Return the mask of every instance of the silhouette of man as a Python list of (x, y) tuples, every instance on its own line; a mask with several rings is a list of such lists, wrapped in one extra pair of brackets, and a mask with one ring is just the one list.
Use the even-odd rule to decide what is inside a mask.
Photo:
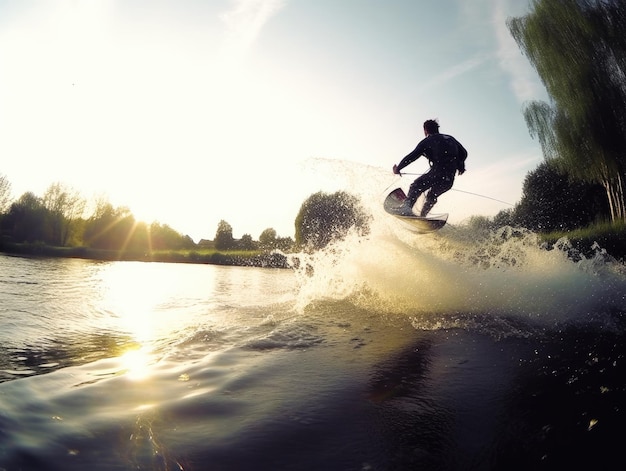
[(452, 188), (456, 173), (462, 175), (465, 171), (465, 161), (467, 157), (467, 150), (452, 136), (439, 133), (439, 123), (435, 120), (426, 120), (423, 125), (425, 137), (414, 150), (402, 159), (399, 164), (393, 166), (393, 174), (400, 174), (400, 170), (424, 155), (428, 159), (431, 170), (417, 178), (411, 185), (406, 199), (403, 203), (400, 210), (403, 215), (414, 215), (412, 209), (420, 195), (427, 190), (426, 199), (420, 214), (421, 218), (426, 216), (435, 204), (439, 196)]

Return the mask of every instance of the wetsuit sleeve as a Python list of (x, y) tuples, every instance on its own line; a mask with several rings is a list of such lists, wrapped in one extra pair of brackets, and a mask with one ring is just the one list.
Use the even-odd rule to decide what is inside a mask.
[(421, 141), (414, 150), (403, 158), (398, 165), (398, 170), (400, 170), (407, 166), (416, 160), (423, 155), (425, 150), (424, 141)]

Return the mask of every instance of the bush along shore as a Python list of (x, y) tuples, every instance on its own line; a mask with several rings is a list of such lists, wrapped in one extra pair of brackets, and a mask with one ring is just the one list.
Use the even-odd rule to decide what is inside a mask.
[(37, 243), (1, 243), (0, 252), (15, 255), (37, 257), (55, 257), (76, 258), (105, 261), (131, 261), (154, 262), (210, 264), (232, 266), (243, 266), (273, 268), (290, 268), (286, 255), (278, 252), (246, 251), (239, 250), (221, 252), (213, 249), (156, 251), (150, 252), (124, 250), (120, 251), (114, 250), (93, 249), (85, 247), (58, 247)]
[(565, 232), (556, 232), (540, 234), (540, 240), (552, 245), (558, 240), (564, 237), (568, 239), (574, 248), (586, 257), (594, 256), (596, 246), (604, 250), (608, 255), (623, 263), (626, 261), (626, 223), (622, 222), (615, 223), (600, 223), (588, 227)]

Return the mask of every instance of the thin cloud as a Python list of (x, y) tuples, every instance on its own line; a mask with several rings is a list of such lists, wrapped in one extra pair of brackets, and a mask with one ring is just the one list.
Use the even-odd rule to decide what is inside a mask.
[(435, 77), (435, 80), (439, 82), (445, 82), (449, 81), (474, 69), (486, 62), (487, 58), (483, 55), (480, 55), (469, 59), (447, 70)]
[(488, 58), (485, 54), (480, 54), (445, 70), (433, 77), (423, 85), (422, 89), (427, 89), (444, 84), (477, 68), (486, 62), (487, 62)]
[(528, 61), (522, 53), (519, 47), (513, 38), (506, 24), (508, 17), (505, 12), (507, 4), (507, 0), (493, 0), (492, 8), (493, 14), (493, 23), (494, 31), (497, 43), (497, 56), (500, 67), (510, 76), (511, 82), (511, 88), (517, 99), (521, 103), (530, 100), (541, 99), (545, 99), (545, 92), (534, 70)]
[(227, 28), (227, 43), (232, 52), (245, 53), (255, 42), (262, 30), (269, 20), (279, 12), (286, 5), (286, 0), (231, 0), (232, 8), (228, 11), (220, 15), (220, 18)]

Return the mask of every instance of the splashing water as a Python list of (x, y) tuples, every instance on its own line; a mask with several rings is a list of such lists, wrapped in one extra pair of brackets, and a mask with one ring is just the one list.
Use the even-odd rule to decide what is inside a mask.
[(300, 308), (319, 299), (348, 300), (359, 307), (384, 313), (412, 316), (416, 327), (427, 328), (456, 326), (482, 320), (507, 319), (508, 323), (519, 321), (540, 326), (552, 326), (565, 323), (594, 321), (606, 315), (602, 322), (608, 322), (612, 312), (626, 310), (626, 271), (624, 265), (611, 258), (601, 247), (595, 246), (595, 254), (589, 258), (577, 253), (566, 239), (559, 240), (554, 246), (542, 246), (537, 235), (528, 230), (508, 227), (493, 231), (463, 224), (446, 226), (437, 233), (417, 235), (381, 209), (382, 195), (371, 188), (382, 188), (382, 175), (373, 169), (354, 170), (354, 179), (344, 168), (336, 169), (329, 161), (320, 167), (327, 166), (348, 180), (357, 183), (353, 188), (372, 215), (371, 232), (366, 238), (353, 233), (315, 254), (298, 254), (301, 281)]

